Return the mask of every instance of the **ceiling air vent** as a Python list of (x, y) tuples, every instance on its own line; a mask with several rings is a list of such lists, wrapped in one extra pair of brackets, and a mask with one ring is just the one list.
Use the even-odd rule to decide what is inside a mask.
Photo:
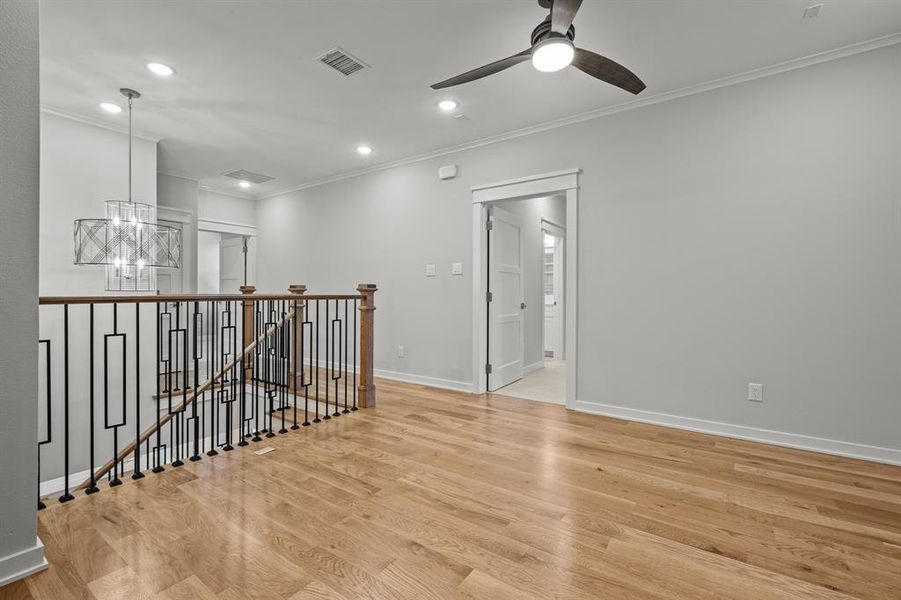
[(239, 180), (247, 181), (255, 184), (261, 184), (275, 179), (276, 178), (242, 169), (226, 173), (223, 175)]
[(359, 71), (368, 66), (339, 47), (336, 47), (318, 58), (320, 62), (332, 68), (346, 76), (348, 76)]

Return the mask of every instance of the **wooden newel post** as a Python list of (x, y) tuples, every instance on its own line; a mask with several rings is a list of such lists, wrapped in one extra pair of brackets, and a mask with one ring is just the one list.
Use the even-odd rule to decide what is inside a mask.
[[(303, 342), (302, 337), (303, 333), (302, 328), (303, 328), (305, 303), (302, 298), (296, 300), (292, 300), (291, 304), (294, 311), (293, 322), (294, 331), (291, 354), (291, 361), (289, 367), (289, 379), (290, 389), (292, 392), (298, 389), (298, 384), (302, 386), (303, 382), (297, 379), (302, 375), (302, 369), (297, 368)], [(305, 293), (307, 289), (305, 285), (297, 284), (291, 284), (288, 289), (291, 294), (302, 297)]]
[[(254, 303), (251, 297), (242, 302), (243, 306), (243, 323), (242, 350), (254, 342), (256, 337), (254, 327)], [(253, 361), (248, 359), (245, 363), (244, 376), (246, 380), (252, 380), (253, 376)], [(243, 285), (239, 289), (242, 294), (250, 296), (257, 290), (254, 285)]]
[(357, 290), (362, 296), (360, 307), (360, 368), (359, 401), (361, 408), (376, 407), (376, 388), (374, 382), (374, 294), (378, 287), (374, 284), (359, 284)]

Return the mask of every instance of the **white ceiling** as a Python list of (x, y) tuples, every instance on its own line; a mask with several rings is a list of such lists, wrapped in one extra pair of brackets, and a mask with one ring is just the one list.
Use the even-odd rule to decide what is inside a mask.
[[(134, 87), (145, 95), (136, 105), (135, 128), (161, 138), (159, 170), (200, 180), (202, 186), (248, 196), (222, 173), (245, 168), (278, 178), (253, 188), (249, 196), (258, 197), (302, 184), (628, 101), (633, 96), (572, 69), (550, 74), (539, 73), (526, 63), (480, 81), (437, 92), (429, 84), (527, 48), (531, 29), (547, 15), (534, 0), (257, 1), (43, 0), (41, 9), (42, 105), (106, 124), (125, 125), (125, 114), (109, 115), (98, 109), (102, 100), (120, 101), (118, 87)], [(901, 31), (901, 1), (825, 0), (819, 18), (802, 20), (803, 9), (819, 0), (585, 1), (575, 21), (577, 44), (626, 64), (648, 84), (641, 97), (655, 95)], [(318, 63), (316, 58), (338, 45), (372, 66), (348, 78)], [(455, 98), (467, 119), (456, 120), (436, 109), (438, 99)], [(149, 60), (173, 65), (177, 75), (163, 80), (144, 69)], [(364, 141), (375, 149), (369, 157), (359, 156), (353, 149)]]

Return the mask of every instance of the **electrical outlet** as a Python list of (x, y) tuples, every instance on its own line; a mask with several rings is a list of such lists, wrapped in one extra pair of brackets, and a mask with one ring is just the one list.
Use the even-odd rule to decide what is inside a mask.
[(756, 402), (763, 402), (762, 393), (762, 384), (756, 383), (748, 383), (748, 400)]
[(405, 346), (401, 345), (398, 345), (397, 350), (397, 357), (400, 358), (404, 358), (405, 356)]
[(460, 262), (453, 262), (452, 265), (451, 274), (454, 275), (462, 275), (463, 273), (463, 264)]
[(426, 277), (434, 277), (437, 275), (437, 271), (436, 264), (432, 263), (425, 264), (425, 273)]

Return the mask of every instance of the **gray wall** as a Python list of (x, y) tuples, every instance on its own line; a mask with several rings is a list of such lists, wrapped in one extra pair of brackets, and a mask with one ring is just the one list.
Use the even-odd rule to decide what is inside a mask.
[(157, 173), (157, 206), (163, 206), (189, 212), (191, 216), (191, 223), (182, 223), (182, 241), (183, 245), (181, 269), (188, 284), (187, 288), (183, 289), (183, 293), (193, 293), (197, 291), (198, 247), (198, 232), (197, 228), (198, 210), (198, 181), (161, 173)]
[[(901, 45), (893, 46), (581, 123), (263, 200), (258, 207), (261, 288), (278, 290), (297, 280), (317, 291), (342, 291), (361, 280), (378, 282), (376, 367), (458, 381), (471, 381), (471, 276), (452, 278), (447, 273), (451, 261), (461, 260), (471, 268), (471, 186), (573, 167), (581, 167), (579, 227), (579, 400), (901, 450), (901, 401), (901, 171), (898, 167), (901, 141)], [(437, 167), (451, 162), (461, 166), (461, 177), (438, 181)], [(764, 383), (764, 403), (746, 401), (749, 381)], [(429, 280), (421, 276), (424, 262), (438, 262), (441, 276)], [(396, 359), (395, 346), (401, 342), (409, 347), (407, 359)]]
[[(95, 295), (105, 291), (105, 270), (101, 266), (74, 266), (73, 241), (73, 220), (80, 218), (105, 218), (105, 200), (128, 200), (128, 139), (126, 134), (46, 113), (41, 113), (40, 189), (40, 289), (42, 295)], [(134, 138), (133, 201), (155, 205), (157, 196), (156, 142)]]
[(28, 565), (6, 565), (4, 560), (8, 555), (36, 546), (35, 494), (37, 488), (36, 403), (38, 315), (39, 132), (38, 17), (38, 2), (0, 2), (0, 160), (0, 316), (0, 329), (3, 333), (0, 348), (0, 507), (0, 581)]
[(566, 196), (558, 196), (520, 200), (509, 200), (491, 203), (519, 216), (522, 222), (521, 241), (523, 249), (523, 276), (524, 300), (528, 306), (524, 312), (524, 351), (523, 366), (528, 367), (544, 361), (543, 334), (544, 327), (543, 310), (544, 297), (543, 288), (543, 234), (540, 226), (543, 219), (566, 228)]
[(255, 200), (232, 196), (205, 189), (200, 189), (198, 194), (199, 200), (199, 218), (248, 225), (256, 225)]

